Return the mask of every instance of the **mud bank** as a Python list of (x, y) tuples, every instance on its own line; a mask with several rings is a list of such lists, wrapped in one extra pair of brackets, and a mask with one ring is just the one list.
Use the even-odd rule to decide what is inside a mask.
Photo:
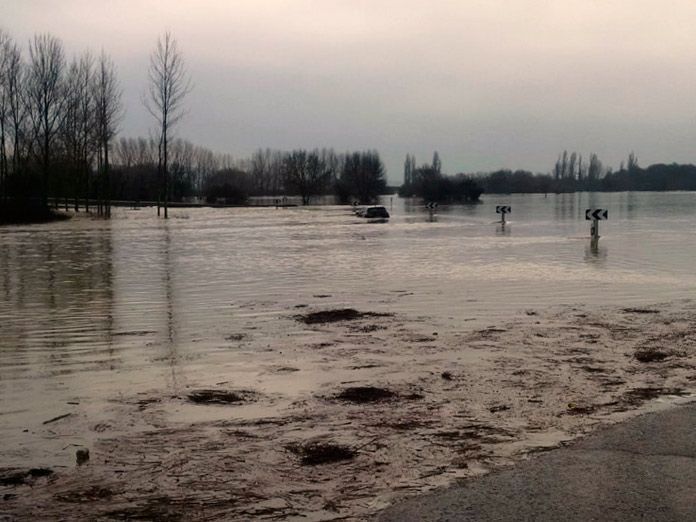
[(89, 441), (89, 460), (79, 465), (50, 466), (26, 455), (26, 469), (0, 464), (0, 519), (55, 518), (194, 520), (232, 519), (303, 520), (365, 519), (397, 499), (481, 474), (592, 431), (598, 425), (620, 421), (677, 396), (689, 396), (696, 388), (696, 303), (683, 301), (644, 308), (565, 307), (552, 310), (528, 310), (502, 323), (483, 328), (463, 325), (460, 329), (425, 317), (392, 316), (343, 308), (338, 314), (318, 307), (282, 316), (288, 335), (274, 341), (260, 333), (230, 340), (241, 344), (252, 363), (243, 370), (224, 369), (225, 379), (203, 373), (176, 392), (121, 393), (108, 402), (97, 417), (87, 409), (53, 419), (40, 429), (47, 441), (67, 441), (63, 450), (74, 462), (76, 449), (67, 442), (78, 435)]

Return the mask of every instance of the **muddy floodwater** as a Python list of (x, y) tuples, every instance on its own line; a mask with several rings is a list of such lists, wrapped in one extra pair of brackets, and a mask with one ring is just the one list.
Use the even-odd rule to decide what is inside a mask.
[[(439, 208), (432, 215), (421, 205), (395, 197), (382, 198), (393, 217), (385, 222), (365, 221), (346, 207), (202, 209), (173, 209), (169, 221), (157, 219), (154, 208), (117, 209), (109, 222), (80, 215), (66, 222), (0, 229), (0, 516), (51, 518), (73, 516), (113, 519), (363, 519), (399, 498), (464, 479), (555, 446), (607, 423), (665, 404), (690, 399), (696, 382), (696, 192), (487, 196), (482, 204)], [(590, 247), (587, 207), (608, 208), (610, 219), (601, 223), (599, 248)], [(495, 205), (511, 205), (506, 226), (496, 223)]]

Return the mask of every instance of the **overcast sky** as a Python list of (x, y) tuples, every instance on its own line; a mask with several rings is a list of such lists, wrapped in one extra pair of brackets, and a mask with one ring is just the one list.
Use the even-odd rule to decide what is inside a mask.
[(401, 182), (405, 153), (414, 153), (419, 163), (431, 160), (433, 150), (439, 150), (445, 172), (473, 172), (508, 167), (550, 172), (559, 151), (597, 152), (605, 164), (616, 166), (633, 149), (640, 162), (696, 162), (696, 3), (692, 0), (459, 0), (455, 1), (375, 0), (0, 0), (0, 25), (24, 45), (35, 32), (49, 32), (62, 39), (69, 54), (103, 48), (116, 61), (127, 111), (122, 126), (122, 135), (146, 135), (153, 125), (140, 100), (146, 88), (148, 58), (159, 35), (170, 29), (179, 43), (195, 86), (187, 101), (189, 113), (179, 126), (178, 135), (217, 151), (244, 157), (257, 148), (334, 147), (337, 151), (374, 148), (382, 153), (392, 183)]

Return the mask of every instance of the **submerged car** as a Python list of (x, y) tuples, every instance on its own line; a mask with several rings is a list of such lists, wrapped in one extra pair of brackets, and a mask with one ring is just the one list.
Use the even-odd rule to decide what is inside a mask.
[(366, 218), (373, 218), (388, 219), (390, 216), (386, 208), (382, 206), (374, 206), (365, 208), (363, 212), (359, 215)]

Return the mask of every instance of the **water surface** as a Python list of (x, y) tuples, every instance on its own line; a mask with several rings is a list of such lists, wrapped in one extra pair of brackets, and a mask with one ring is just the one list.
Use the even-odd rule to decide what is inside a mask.
[[(298, 311), (350, 306), (364, 311), (391, 312), (414, 318), (426, 316), (460, 328), (481, 324), (492, 325), (516, 312), (576, 303), (632, 306), (692, 297), (696, 291), (695, 193), (580, 194), (489, 196), (479, 205), (441, 206), (434, 215), (415, 202), (388, 197), (383, 200), (394, 216), (387, 223), (368, 222), (354, 216), (347, 207), (202, 209), (174, 209), (168, 222), (157, 218), (154, 209), (115, 209), (111, 221), (81, 217), (48, 225), (0, 227), (0, 435), (6, 442), (5, 463), (34, 457), (37, 448), (29, 436), (47, 420), (77, 405), (98, 417), (105, 401), (153, 388), (172, 391), (214, 375), (231, 357), (230, 344), (261, 333), (268, 338), (297, 335), (287, 321)], [(599, 249), (590, 248), (586, 207), (609, 208), (609, 220), (602, 223)], [(253, 352), (236, 362), (238, 370), (252, 377), (263, 353)], [(505, 227), (496, 222), (495, 204), (510, 204), (513, 210)]]

